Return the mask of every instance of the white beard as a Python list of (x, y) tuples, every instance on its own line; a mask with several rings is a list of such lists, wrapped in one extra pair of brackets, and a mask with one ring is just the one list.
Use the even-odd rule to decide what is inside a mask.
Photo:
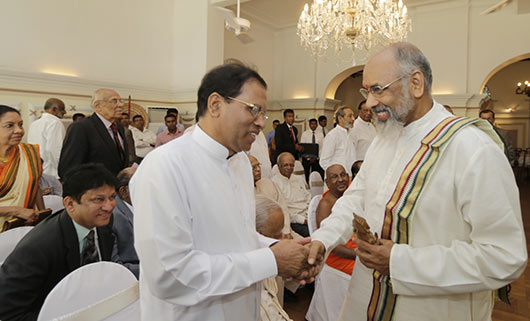
[[(403, 129), (405, 120), (409, 114), (414, 108), (414, 102), (408, 90), (404, 86), (402, 93), (402, 97), (398, 105), (393, 109), (388, 106), (383, 105), (372, 108), (372, 113), (374, 120), (374, 124), (377, 132), (379, 136), (386, 137), (395, 137), (400, 134), (401, 130)], [(389, 115), (390, 115), (388, 119), (384, 121), (380, 121), (376, 115), (374, 114), (381, 111), (388, 111)]]

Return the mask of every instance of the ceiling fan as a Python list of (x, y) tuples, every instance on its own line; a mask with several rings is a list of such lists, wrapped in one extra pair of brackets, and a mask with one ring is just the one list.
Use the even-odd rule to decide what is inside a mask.
[(502, 9), (511, 2), (514, 0), (501, 0), (496, 4), (482, 12), (481, 11), (481, 15), (487, 15), (498, 11)]
[(253, 40), (247, 33), (250, 29), (251, 24), (249, 20), (240, 17), (240, 0), (237, 0), (237, 17), (233, 11), (222, 7), (215, 7), (223, 14), (225, 21), (225, 28), (235, 33), (235, 35), (242, 43), (246, 44), (252, 42)]

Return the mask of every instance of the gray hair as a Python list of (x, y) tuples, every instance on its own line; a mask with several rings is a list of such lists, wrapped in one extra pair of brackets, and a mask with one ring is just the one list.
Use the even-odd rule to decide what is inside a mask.
[(93, 108), (96, 101), (101, 100), (103, 95), (106, 91), (114, 91), (114, 90), (106, 88), (101, 88), (94, 91), (91, 98), (91, 107)]
[(345, 113), (345, 109), (351, 109), (353, 112), (353, 109), (351, 107), (347, 106), (340, 106), (337, 110), (335, 114), (335, 121), (337, 125), (339, 123), (338, 118), (339, 116), (344, 117)]
[(256, 230), (260, 233), (264, 232), (267, 228), (267, 223), (271, 212), (277, 210), (282, 210), (278, 203), (262, 194), (258, 194), (255, 198), (256, 202)]
[(277, 159), (276, 163), (279, 164), (280, 162), (281, 157), (288, 154), (289, 155), (291, 155), (294, 159), (294, 156), (289, 152), (284, 152), (280, 153), (277, 157)]
[[(415, 46), (409, 43), (402, 42), (394, 44), (395, 48), (395, 58), (398, 64), (399, 68), (403, 74), (408, 74), (415, 70), (419, 70), (423, 73), (424, 77), (424, 83), (425, 89), (428, 94), (431, 94), (432, 83), (433, 79), (431, 67), (429, 62), (422, 52)], [(408, 77), (404, 77), (403, 84), (408, 83)]]

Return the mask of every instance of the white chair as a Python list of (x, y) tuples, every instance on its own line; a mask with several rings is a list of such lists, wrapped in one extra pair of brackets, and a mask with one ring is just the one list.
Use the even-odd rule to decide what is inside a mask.
[(0, 234), (0, 266), (9, 255), (14, 249), (18, 243), (33, 227), (31, 226), (22, 226), (24, 227), (19, 227), (8, 230)]
[(272, 177), (277, 174), (279, 174), (279, 171), (278, 166), (276, 163), (272, 168), (271, 173), (271, 177)]
[(299, 180), (302, 185), (306, 187), (306, 190), (308, 187), (307, 183), (305, 179), (305, 174), (304, 169), (301, 162), (297, 160), (295, 160), (295, 165), (293, 173), (294, 177), (292, 178)]
[(138, 284), (136, 277), (125, 267), (116, 263), (108, 262), (97, 262), (80, 267), (61, 280), (48, 295), (39, 314), (38, 321), (57, 320), (79, 321), (88, 320), (100, 320), (113, 321), (122, 320), (133, 321), (140, 320), (140, 310)]
[(55, 195), (45, 195), (43, 197), (45, 208), (49, 208), (53, 211), (51, 212), (54, 213), (64, 209), (63, 199), (61, 196)]
[(310, 190), (312, 197), (313, 197), (317, 195), (322, 195), (324, 191), (323, 189), (324, 187), (324, 183), (320, 174), (319, 172), (314, 171), (310, 174), (309, 179)]
[(316, 218), (316, 210), (321, 199), (322, 199), (322, 195), (320, 193), (319, 195), (315, 195), (311, 200), (308, 207), (308, 213), (307, 217), (308, 227), (310, 235), (317, 229)]
[(350, 275), (324, 264), (321, 272), (317, 275), (315, 283), (315, 288), (313, 296), (305, 318), (310, 321), (333, 321), (337, 320), (343, 303), (347, 293), (349, 282), (351, 278)]

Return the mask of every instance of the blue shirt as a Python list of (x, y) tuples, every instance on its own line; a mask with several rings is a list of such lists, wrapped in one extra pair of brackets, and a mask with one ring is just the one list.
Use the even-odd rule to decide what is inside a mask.
[(271, 142), (275, 135), (275, 131), (273, 128), (273, 130), (268, 133), (267, 132), (266, 139), (267, 143), (270, 148), (271, 146)]

